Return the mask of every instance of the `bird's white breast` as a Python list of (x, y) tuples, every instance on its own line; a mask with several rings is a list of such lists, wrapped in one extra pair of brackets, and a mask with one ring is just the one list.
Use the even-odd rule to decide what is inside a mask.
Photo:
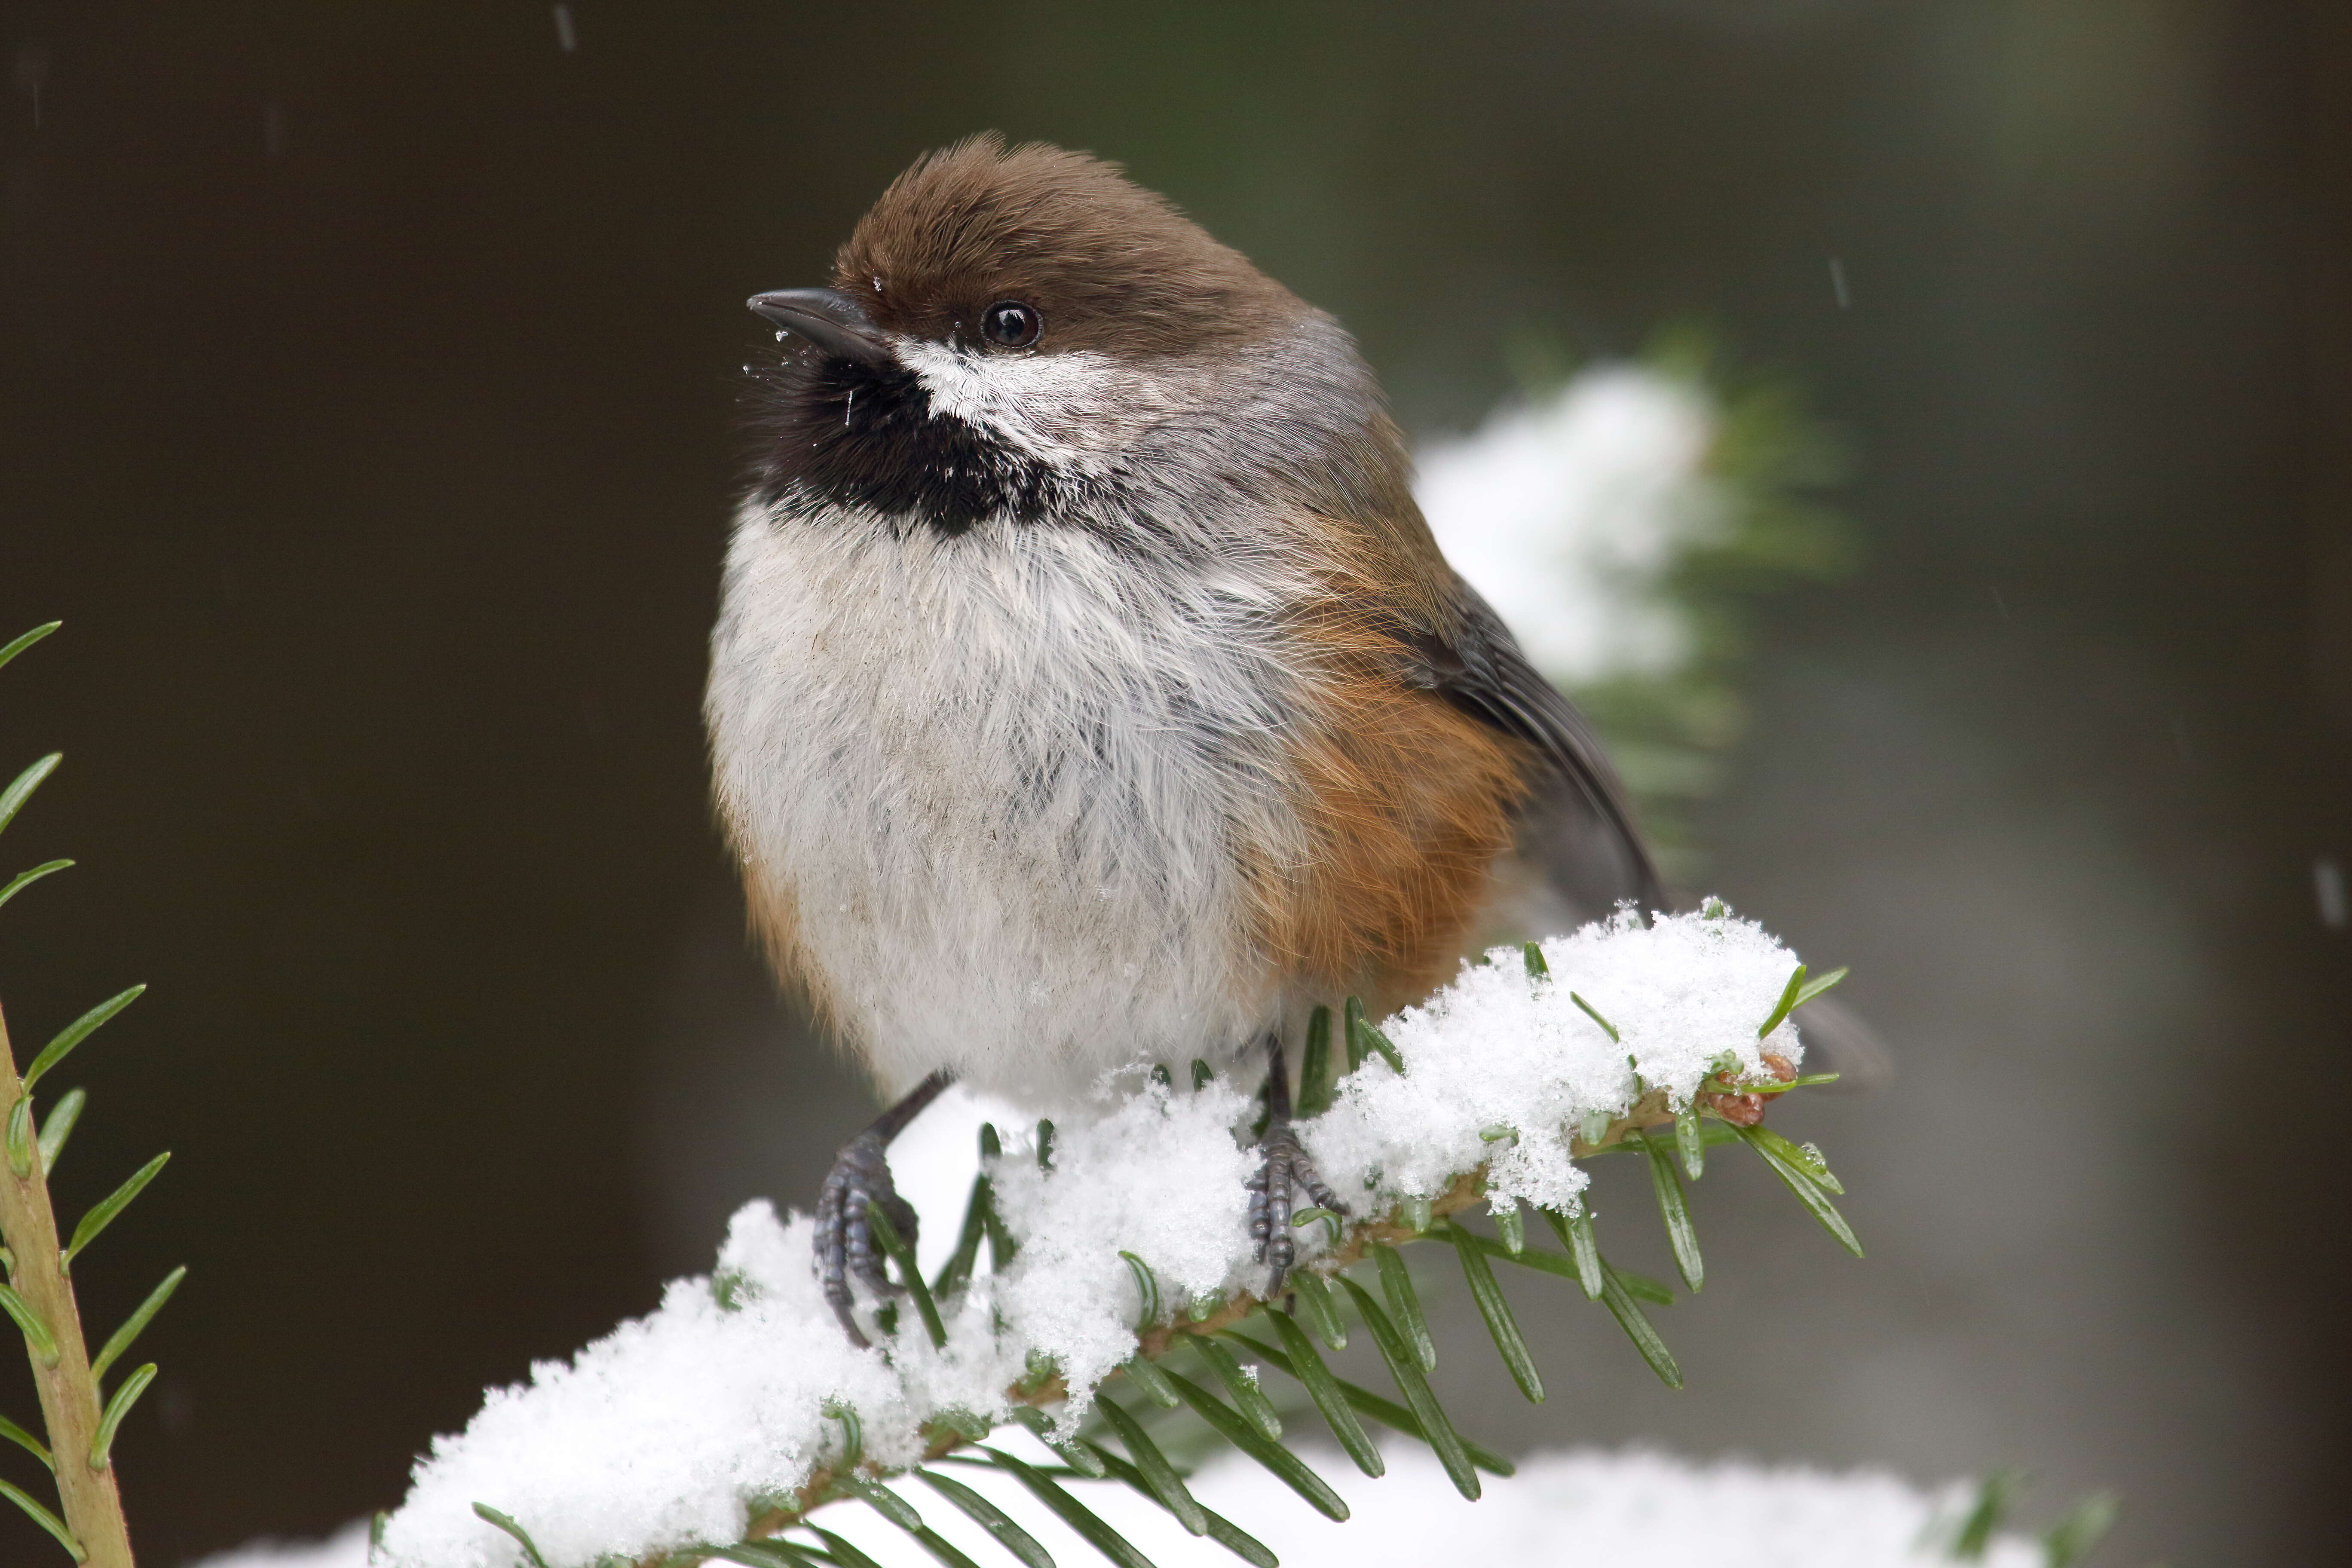
[(1174, 570), (1081, 529), (990, 521), (957, 537), (856, 514), (784, 521), (747, 506), (730, 552), (707, 706), (720, 804), (753, 881), (790, 901), (793, 954), (885, 1088), (895, 1091), (938, 1067), (1034, 1101), (1043, 1085), (1071, 1095), (1123, 1064), (1227, 1055), (1269, 1024), (1276, 1005), (1252, 951), (1251, 861), (1297, 839), (1285, 788), (1283, 672), (1265, 571)]

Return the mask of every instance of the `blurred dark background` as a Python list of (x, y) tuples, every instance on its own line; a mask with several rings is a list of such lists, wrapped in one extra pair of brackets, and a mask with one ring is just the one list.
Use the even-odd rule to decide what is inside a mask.
[[(2340, 5), (2166, 0), (1594, 0), (1518, 5), (573, 5), (570, 50), (545, 4), (19, 4), (0, 29), (13, 68), (0, 137), (0, 637), (55, 616), (67, 630), (0, 677), (0, 770), (57, 747), (68, 763), (7, 837), (6, 868), (62, 854), (83, 862), (0, 915), (0, 984), (19, 1052), (131, 980), (155, 986), (67, 1072), (94, 1097), (59, 1182), (75, 1210), (160, 1146), (176, 1162), (78, 1274), (92, 1322), (110, 1325), (175, 1261), (193, 1276), (145, 1343), (166, 1368), (119, 1447), (142, 1554), (160, 1566), (263, 1532), (314, 1533), (399, 1498), (409, 1457), (502, 1382), (653, 1305), (664, 1277), (705, 1267), (727, 1211), (756, 1192), (803, 1203), (864, 1094), (769, 996), (706, 808), (698, 689), (737, 458), (736, 368), (760, 339), (745, 294), (821, 279), (833, 244), (915, 152), (987, 125), (1114, 155), (1358, 332), (1416, 431), (1466, 428), (1506, 391), (1511, 335), (1534, 331), (1605, 355), (1688, 316), (1807, 390), (1858, 452), (1859, 574), (1766, 605), (1749, 682), (1758, 721), (1704, 829), (1718, 889), (1852, 983), (1902, 1058), (1894, 1089), (1811, 1109), (1874, 1257), (1852, 1265), (1747, 1173), (1707, 1182), (1711, 1289), (1670, 1315), (1692, 1392), (1661, 1392), (1598, 1312), (1538, 1313), (1551, 1404), (1521, 1406), (1496, 1371), (1454, 1385), (1466, 1426), (1518, 1445), (1638, 1438), (1941, 1477), (2021, 1464), (2047, 1510), (2095, 1486), (2126, 1496), (2114, 1563), (2314, 1562), (2339, 1533), (2347, 1430), (2344, 1095), (2352, 949), (2319, 915), (2315, 862), (2352, 858), (2352, 26)], [(0, 1510), (0, 1560), (34, 1562), (48, 1544)]]

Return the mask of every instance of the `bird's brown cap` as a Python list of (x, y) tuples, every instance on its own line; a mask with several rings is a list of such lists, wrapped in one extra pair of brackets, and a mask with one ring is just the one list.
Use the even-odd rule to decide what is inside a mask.
[(1260, 340), (1296, 322), (1309, 309), (1239, 253), (1215, 240), (1164, 198), (1133, 184), (1114, 163), (1043, 144), (1008, 145), (990, 132), (927, 155), (896, 179), (859, 224), (836, 258), (836, 287), (886, 331), (972, 346), (983, 311), (1000, 300), (1027, 303), (1045, 317), (1039, 352), (1092, 349), (1133, 359), (1211, 353)]

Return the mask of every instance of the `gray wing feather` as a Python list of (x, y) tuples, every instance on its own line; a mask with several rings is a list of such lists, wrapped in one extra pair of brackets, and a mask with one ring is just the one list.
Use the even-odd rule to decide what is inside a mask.
[[(1426, 634), (1412, 639), (1423, 659), (1428, 687), (1464, 712), (1536, 747), (1565, 790), (1570, 806), (1586, 818), (1621, 859), (1631, 894), (1647, 911), (1671, 909), (1649, 851), (1634, 824), (1622, 784), (1588, 721), (1532, 665), (1495, 611), (1466, 584), (1459, 584), (1463, 617), (1450, 638)], [(1581, 881), (1591, 879), (1594, 867), (1556, 868)], [(1591, 836), (1584, 833), (1574, 839), (1589, 845)]]

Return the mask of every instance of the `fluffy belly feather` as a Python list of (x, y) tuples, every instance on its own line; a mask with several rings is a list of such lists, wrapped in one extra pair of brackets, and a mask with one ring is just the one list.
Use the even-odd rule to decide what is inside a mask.
[(1293, 799), (1289, 678), (1276, 656), (1275, 612), (1262, 560), (1245, 580), (1192, 565), (1181, 576), (1078, 530), (988, 523), (954, 538), (866, 516), (783, 521), (747, 508), (730, 550), (707, 705), (720, 808), (746, 867), (754, 910), (785, 972), (799, 974), (888, 1091), (939, 1068), (1020, 1098), (1082, 1093), (1108, 1070), (1136, 1062), (1227, 1056), (1273, 1023), (1284, 1002), (1264, 951), (1264, 869), (1307, 853)]

